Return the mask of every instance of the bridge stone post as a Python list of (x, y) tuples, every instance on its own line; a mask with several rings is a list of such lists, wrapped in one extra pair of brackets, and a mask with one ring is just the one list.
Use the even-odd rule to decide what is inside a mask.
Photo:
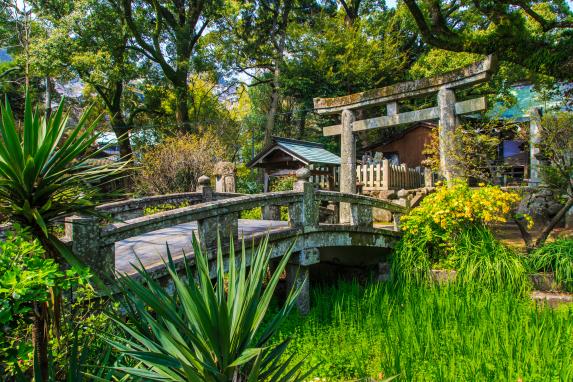
[(209, 202), (213, 200), (213, 190), (211, 186), (211, 181), (209, 177), (205, 175), (199, 177), (198, 182), (197, 191), (201, 193), (202, 193), (202, 202)]
[[(319, 222), (319, 210), (317, 202), (315, 198), (315, 186), (309, 181), (311, 173), (309, 169), (305, 168), (300, 168), (296, 173), (297, 180), (294, 186), (294, 191), (303, 193), (302, 201), (297, 203), (291, 203), (289, 206), (289, 225), (294, 228), (297, 228), (303, 231), (311, 231), (317, 227)], [(309, 266), (318, 263), (320, 260), (319, 250), (315, 248), (308, 248), (292, 254), (287, 269), (287, 282), (288, 288), (294, 288), (302, 286), (302, 290), (297, 300), (297, 308), (301, 314), (308, 314), (310, 307), (310, 291)], [(305, 240), (303, 237), (298, 240)]]
[(352, 204), (350, 209), (351, 215), (351, 222), (350, 222), (353, 226), (364, 227), (372, 227), (373, 221), (373, 214), (372, 207), (364, 205)]
[(289, 206), (289, 225), (294, 228), (299, 228), (305, 230), (313, 229), (318, 225), (319, 215), (319, 209), (315, 197), (315, 187), (313, 183), (309, 182), (310, 174), (310, 170), (306, 168), (302, 168), (296, 171), (297, 180), (294, 185), (294, 191), (303, 193), (302, 202), (291, 203)]
[(102, 279), (108, 279), (112, 277), (115, 271), (115, 245), (111, 246), (104, 251), (100, 251), (100, 234), (99, 219), (94, 216), (83, 216), (73, 215), (65, 218), (65, 237), (72, 242), (71, 250), (77, 257)]
[[(235, 212), (236, 213), (231, 213), (198, 220), (198, 236), (203, 250), (208, 251), (215, 251), (217, 247), (217, 243), (218, 235), (221, 239), (221, 245), (227, 245), (231, 236), (235, 238), (238, 237), (238, 220), (239, 214)], [(198, 181), (199, 181), (198, 191), (202, 193), (202, 202), (208, 202), (213, 200), (213, 191), (210, 182), (210, 178), (206, 176), (201, 176)]]
[[(402, 189), (398, 191), (397, 195), (399, 199), (397, 203), (407, 208), (408, 210), (410, 207), (410, 197), (409, 192), (404, 189)], [(400, 230), (400, 222), (402, 214), (398, 213), (394, 213), (393, 216), (394, 229), (396, 230)]]
[(320, 262), (320, 254), (318, 249), (314, 248), (309, 248), (292, 254), (289, 264), (287, 264), (286, 275), (287, 287), (289, 291), (293, 288), (299, 288), (302, 284), (302, 289), (296, 301), (297, 308), (301, 314), (305, 315), (309, 313), (310, 307), (310, 276), (309, 267)]

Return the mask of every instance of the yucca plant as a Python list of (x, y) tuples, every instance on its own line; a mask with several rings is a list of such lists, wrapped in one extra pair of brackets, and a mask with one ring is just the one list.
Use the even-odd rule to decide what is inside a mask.
[[(46, 118), (32, 108), (30, 97), (27, 92), (25, 99), (24, 123), (18, 124), (7, 101), (0, 108), (0, 215), (27, 228), (32, 235), (39, 240), (45, 250), (46, 256), (67, 262), (73, 265), (82, 265), (49, 229), (50, 225), (62, 220), (65, 216), (76, 213), (94, 213), (93, 197), (98, 193), (93, 185), (123, 170), (125, 163), (92, 167), (86, 162), (97, 153), (85, 154), (98, 137), (95, 131), (99, 119), (89, 122), (90, 110), (86, 111), (74, 127), (68, 127), (68, 117), (63, 110), (63, 99), (56, 112)], [(48, 322), (58, 322), (58, 290), (52, 290), (52, 304), (43, 304), (34, 307), (33, 325), (33, 335), (35, 351), (35, 372), (36, 380), (46, 380), (48, 367), (47, 347), (48, 341)]]
[(124, 335), (106, 335), (108, 342), (123, 354), (138, 362), (136, 366), (116, 368), (121, 372), (146, 380), (159, 381), (210, 381), (214, 382), (273, 381), (298, 381), (306, 377), (300, 372), (301, 362), (290, 365), (293, 357), (283, 357), (290, 340), (273, 345), (272, 338), (293, 307), (301, 291), (300, 287), (290, 291), (284, 304), (273, 317), (268, 317), (269, 306), (275, 289), (290, 257), (290, 249), (282, 258), (277, 268), (265, 285), (270, 256), (267, 237), (257, 248), (253, 248), (249, 266), (244, 243), (240, 257), (236, 258), (231, 241), (228, 262), (224, 261), (220, 244), (218, 248), (215, 281), (211, 280), (208, 257), (193, 238), (194, 257), (195, 265), (193, 269), (185, 259), (183, 276), (179, 275), (168, 251), (168, 282), (173, 284), (172, 294), (165, 290), (142, 266), (137, 268), (141, 280), (126, 276), (119, 278), (119, 295), (127, 311), (127, 318), (110, 314), (111, 319), (122, 329)]

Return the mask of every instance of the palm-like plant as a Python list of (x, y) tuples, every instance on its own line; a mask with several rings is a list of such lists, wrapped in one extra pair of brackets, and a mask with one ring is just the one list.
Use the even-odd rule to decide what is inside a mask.
[(168, 293), (143, 267), (137, 267), (141, 280), (125, 276), (119, 279), (119, 295), (123, 296), (128, 315), (127, 323), (124, 317), (110, 316), (122, 330), (123, 335), (108, 335), (107, 340), (114, 347), (135, 361), (135, 366), (117, 368), (121, 372), (147, 380), (162, 381), (211, 381), (216, 382), (267, 381), (298, 381), (305, 377), (300, 370), (301, 362), (292, 364), (292, 357), (284, 356), (289, 340), (273, 346), (270, 341), (293, 306), (301, 288), (291, 290), (284, 305), (273, 318), (266, 317), (273, 293), (290, 256), (289, 250), (265, 286), (264, 282), (270, 258), (267, 238), (252, 252), (250, 268), (248, 268), (244, 243), (240, 259), (236, 258), (231, 242), (227, 273), (220, 246), (218, 250), (215, 283), (211, 279), (207, 257), (194, 238), (193, 243), (197, 273), (193, 272), (185, 259), (184, 276), (178, 275), (170, 255), (166, 266), (169, 273), (169, 281), (173, 283), (173, 294)]
[[(0, 213), (10, 220), (28, 228), (32, 235), (40, 241), (48, 256), (59, 260), (63, 257), (69, 264), (82, 265), (50, 230), (49, 226), (59, 221), (67, 215), (78, 213), (94, 213), (93, 197), (97, 194), (93, 185), (121, 171), (126, 163), (97, 166), (90, 166), (87, 161), (96, 153), (86, 154), (86, 150), (93, 145), (98, 135), (94, 133), (99, 119), (89, 122), (90, 109), (84, 113), (75, 127), (67, 129), (68, 119), (63, 110), (63, 100), (55, 113), (48, 117), (41, 116), (38, 111), (34, 111), (31, 105), (30, 97), (26, 94), (24, 118), (21, 127), (17, 124), (8, 101), (0, 107)], [(57, 306), (44, 304), (34, 307), (35, 375), (46, 380), (48, 367), (47, 352), (48, 316), (56, 316), (57, 323)], [(53, 301), (58, 302), (58, 291), (52, 291)], [(63, 138), (67, 131), (67, 137)]]

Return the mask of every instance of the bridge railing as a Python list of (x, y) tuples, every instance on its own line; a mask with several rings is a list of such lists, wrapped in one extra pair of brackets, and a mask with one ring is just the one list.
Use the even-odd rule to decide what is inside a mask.
[[(407, 210), (407, 206), (359, 195), (317, 190), (315, 185), (309, 182), (310, 172), (305, 169), (298, 172), (293, 191), (276, 192), (251, 195), (218, 195), (212, 191), (208, 178), (202, 177), (197, 193), (174, 196), (159, 197), (153, 200), (158, 203), (182, 199), (200, 201), (196, 204), (107, 224), (103, 224), (98, 218), (85, 216), (74, 216), (66, 219), (66, 238), (74, 253), (80, 257), (100, 275), (108, 278), (114, 274), (115, 266), (115, 246), (117, 242), (147, 233), (193, 221), (197, 221), (197, 235), (202, 247), (210, 251), (216, 247), (218, 235), (226, 242), (231, 235), (237, 237), (240, 212), (258, 207), (282, 205), (288, 206), (289, 228), (297, 234), (319, 230), (320, 220), (319, 214), (321, 203), (346, 203), (350, 205), (351, 216), (348, 220), (350, 225), (363, 228), (373, 227), (372, 208), (379, 208), (388, 210), (398, 216)], [(140, 202), (128, 201), (101, 206), (100, 210), (113, 211), (117, 214), (125, 213), (134, 205), (142, 206)]]

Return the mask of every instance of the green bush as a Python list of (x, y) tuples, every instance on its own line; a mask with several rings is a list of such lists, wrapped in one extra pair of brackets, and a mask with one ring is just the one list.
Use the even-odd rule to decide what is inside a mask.
[(62, 275), (55, 260), (43, 258), (44, 251), (37, 240), (32, 241), (27, 233), (16, 227), (16, 231), (9, 233), (5, 241), (0, 242), (0, 360), (0, 375), (14, 375), (14, 365), (21, 363), (26, 365), (30, 364), (32, 353), (32, 344), (25, 337), (27, 327), (31, 321), (31, 312), (33, 303), (47, 302), (49, 298), (49, 288), (55, 285), (58, 278)]
[(236, 174), (236, 190), (238, 193), (251, 194), (261, 193), (263, 190), (263, 185), (257, 179), (256, 173), (252, 171), (243, 164), (237, 165)]
[(532, 253), (529, 262), (532, 271), (537, 272), (554, 272), (555, 276), (555, 281), (563, 285), (566, 290), (573, 292), (573, 239), (569, 238), (560, 238), (552, 242), (548, 243), (543, 246)]
[(160, 204), (159, 205), (146, 207), (144, 210), (144, 216), (155, 214), (160, 212), (167, 211), (179, 208), (187, 207), (191, 205), (189, 201), (183, 201), (177, 204), (168, 203)]

